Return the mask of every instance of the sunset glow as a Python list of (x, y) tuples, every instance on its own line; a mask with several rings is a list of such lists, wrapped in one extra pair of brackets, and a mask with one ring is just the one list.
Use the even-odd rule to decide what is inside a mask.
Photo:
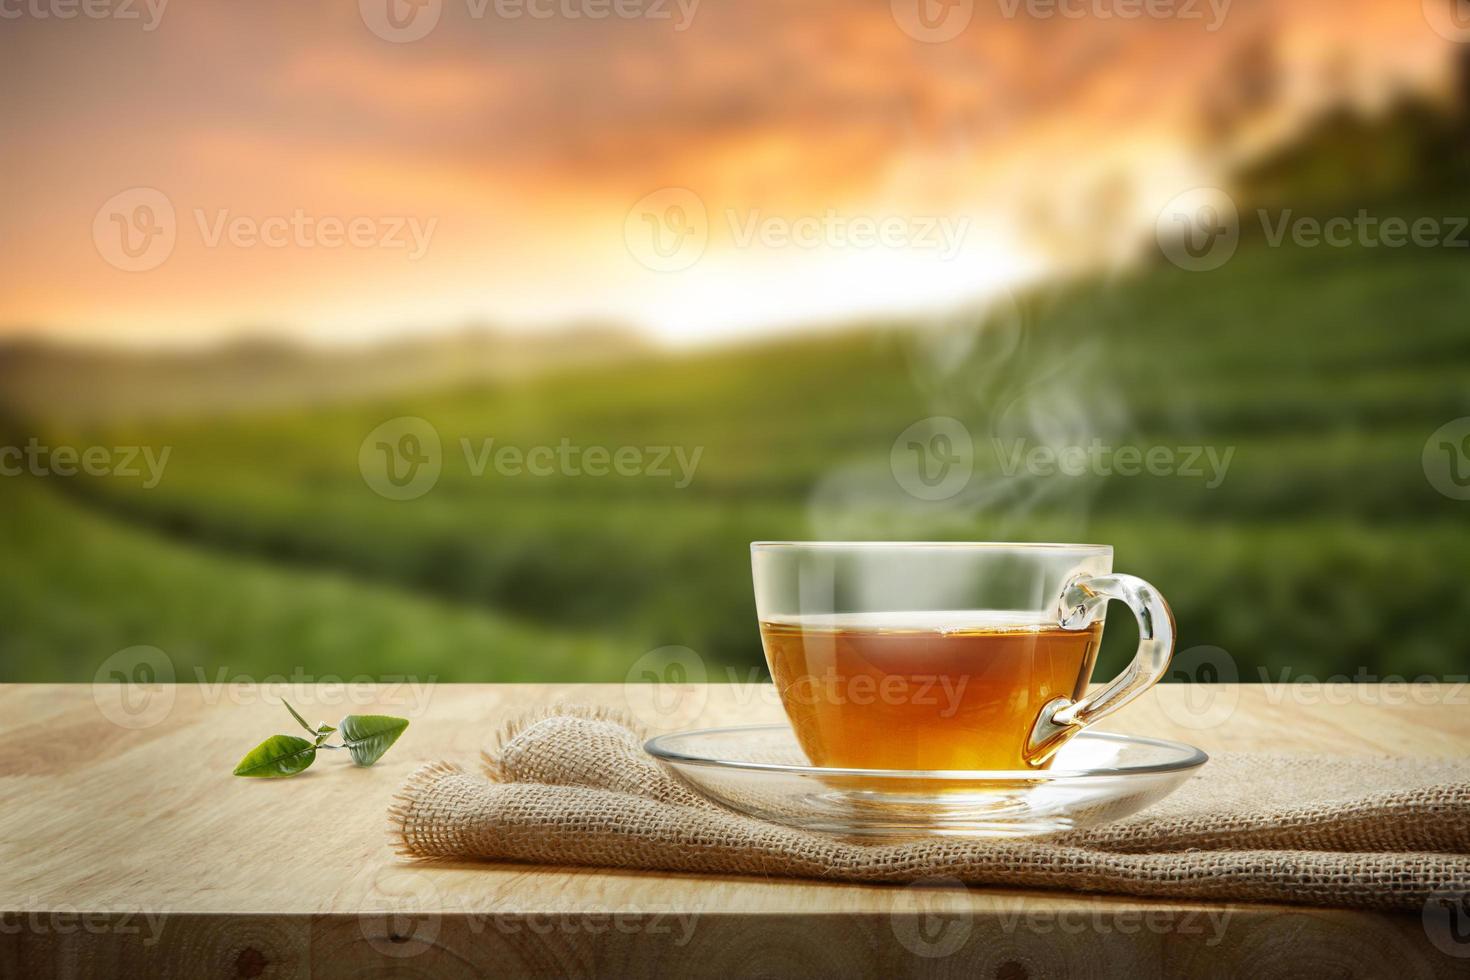
[[(1366, 94), (1436, 83), (1446, 42), (1426, 25), (1418, 4), (1310, 2), (1276, 10), (1239, 0), (1216, 32), (1195, 21), (1008, 18), (980, 3), (966, 31), (942, 45), (914, 40), (885, 4), (703, 1), (682, 29), (666, 20), (508, 20), (448, 2), (431, 34), (410, 44), (375, 37), (356, 4), (168, 5), (152, 31), (135, 21), (65, 22), (29, 17), (5, 23), (0, 64), (9, 145), (27, 150), (4, 158), (0, 332), (123, 342), (197, 343), (246, 332), (348, 341), (482, 323), (518, 330), (585, 320), (622, 322), (681, 345), (884, 312), (914, 312), (964, 301), (1054, 270), (1134, 251), (1164, 200), (1216, 178), (1215, 161), (1186, 121), (1223, 84), (1239, 46), (1262, 35), (1292, 51), (1289, 111), (1310, 111), (1326, 73), (1351, 69)], [(135, 214), (171, 223), (173, 242), (163, 259), (131, 272), (115, 252), (127, 228), (137, 249), (160, 226), (129, 223)], [(1102, 188), (1125, 188), (1111, 227), (1082, 227)], [(136, 188), (156, 190), (173, 214), (137, 212)], [(665, 250), (680, 236), (687, 253), (663, 255), (646, 239), (667, 218)]]

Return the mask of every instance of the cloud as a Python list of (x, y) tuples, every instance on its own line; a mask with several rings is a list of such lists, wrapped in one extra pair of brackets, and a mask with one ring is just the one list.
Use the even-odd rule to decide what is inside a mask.
[[(0, 321), (136, 323), (169, 319), (209, 331), (243, 316), (295, 321), (334, 308), (378, 307), (383, 293), (438, 313), (466, 296), (465, 315), (558, 314), (574, 294), (579, 309), (690, 321), (691, 287), (720, 287), (709, 263), (682, 280), (630, 281), (621, 225), (630, 204), (663, 187), (692, 187), (714, 214), (732, 208), (791, 216), (825, 211), (963, 215), (986, 227), (992, 253), (1024, 251), (1005, 225), (1024, 220), (1024, 206), (1067, 217), (1110, 181), (1157, 181), (1161, 160), (1181, 175), (1192, 115), (1239, 40), (1269, 27), (1301, 51), (1352, 48), (1381, 74), (1431, 62), (1417, 6), (1359, 0), (1283, 4), (1234, 0), (1225, 29), (1210, 35), (1197, 24), (1150, 20), (1006, 19), (995, 4), (977, 4), (974, 24), (947, 44), (923, 44), (904, 34), (882, 0), (702, 0), (687, 31), (651, 20), (474, 19), (465, 4), (445, 0), (441, 22), (423, 41), (391, 45), (367, 31), (354, 4), (170, 4), (160, 29), (146, 34), (121, 23), (17, 20), (0, 33), (0, 107), (15, 154), (0, 190), (9, 239), (32, 247), (7, 252), (17, 286), (0, 293)], [(435, 252), (416, 269), (397, 270), (375, 255), (200, 252), (185, 239), (155, 278), (129, 279), (100, 262), (87, 234), (98, 204), (134, 186), (157, 187), (185, 213), (194, 206), (262, 214), (292, 210), (428, 214), (441, 219)], [(746, 319), (802, 301), (802, 316), (848, 311), (855, 278), (873, 287), (871, 256), (846, 256), (841, 266), (750, 255), (721, 270), (719, 316), (741, 319), (724, 298), (745, 295)], [(973, 288), (976, 272), (959, 262), (921, 281), (935, 295)], [(767, 279), (758, 298), (745, 285), (756, 269), (797, 279)], [(553, 286), (575, 268), (578, 290)]]

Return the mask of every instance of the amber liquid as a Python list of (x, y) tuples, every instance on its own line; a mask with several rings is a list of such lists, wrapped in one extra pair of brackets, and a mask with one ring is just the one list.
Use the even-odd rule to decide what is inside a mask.
[[(924, 613), (902, 619), (853, 617), (830, 622), (760, 624), (768, 665), (798, 740), (813, 764), (833, 767), (924, 770), (1009, 770), (1034, 768), (1022, 751), (1041, 707), (1055, 697), (1079, 698), (1089, 682), (1102, 630), (1101, 622), (1082, 630), (1065, 630), (1053, 625), (1008, 623), (999, 615)], [(930, 624), (960, 622), (959, 627)]]

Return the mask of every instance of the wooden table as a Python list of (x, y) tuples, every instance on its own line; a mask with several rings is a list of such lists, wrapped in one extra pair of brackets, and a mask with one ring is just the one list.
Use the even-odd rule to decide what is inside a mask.
[[(339, 753), (325, 754), (307, 774), (288, 780), (245, 780), (229, 774), (244, 751), (269, 734), (294, 730), (272, 691), (249, 685), (148, 688), (80, 685), (0, 685), (0, 977), (109, 976), (333, 977), (380, 973), (443, 978), (532, 974), (790, 975), (835, 972), (854, 977), (915, 973), (1006, 978), (1128, 975), (1365, 976), (1463, 976), (1470, 972), (1470, 925), (1411, 915), (1237, 904), (1211, 905), (1068, 893), (900, 887), (481, 864), (416, 865), (396, 858), (387, 845), (385, 811), (397, 786), (419, 763), (444, 759), (474, 766), (480, 745), (515, 712), (558, 699), (626, 706), (662, 728), (780, 719), (779, 705), (764, 685), (710, 685), (654, 702), (647, 688), (616, 685), (300, 686), (287, 693), (310, 721), (376, 711), (412, 718), (411, 728), (375, 768), (356, 769)], [(1460, 687), (1242, 687), (1162, 687), (1119, 715), (1113, 730), (1155, 734), (1218, 749), (1463, 755), (1470, 750), (1470, 693)]]

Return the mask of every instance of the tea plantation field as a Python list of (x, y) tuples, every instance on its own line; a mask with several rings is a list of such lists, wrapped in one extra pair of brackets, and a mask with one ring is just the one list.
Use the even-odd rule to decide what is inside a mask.
[[(1, 476), (0, 669), (1, 680), (86, 680), (113, 650), (139, 643), (165, 648), (184, 672), (434, 675), (442, 680), (622, 680), (638, 656), (667, 643), (698, 650), (718, 680), (761, 664), (749, 586), (748, 541), (813, 537), (1089, 540), (1114, 544), (1117, 567), (1152, 579), (1174, 603), (1183, 647), (1218, 646), (1240, 680), (1353, 673), (1454, 675), (1470, 672), (1465, 582), (1470, 580), (1470, 504), (1436, 491), (1426, 470), (1425, 443), (1440, 426), (1470, 414), (1470, 260), (1453, 250), (1270, 250), (1257, 242), (1214, 273), (1187, 273), (1160, 264), (1115, 280), (1042, 291), (933, 322), (870, 323), (753, 345), (677, 353), (519, 380), (326, 406), (66, 427), (43, 418), (9, 421), (10, 443), (35, 436), (50, 444), (169, 447), (168, 467), (154, 488), (128, 477)], [(440, 440), (438, 482), (415, 499), (387, 499), (366, 481), (359, 450), (380, 422), (406, 416), (426, 420)], [(946, 500), (924, 500), (902, 432), (935, 415), (960, 420), (972, 446), (970, 478)], [(1045, 462), (1067, 445), (1088, 448), (1090, 462), (1075, 474)], [(1124, 657), (1131, 630), (1116, 616), (1103, 670)], [(1123, 446), (1159, 465), (1128, 476)], [(522, 467), (494, 463), (503, 446), (521, 453)], [(625, 472), (591, 462), (624, 450)], [(553, 462), (543, 474), (528, 467), (535, 449)], [(944, 450), (920, 424), (920, 444)]]

